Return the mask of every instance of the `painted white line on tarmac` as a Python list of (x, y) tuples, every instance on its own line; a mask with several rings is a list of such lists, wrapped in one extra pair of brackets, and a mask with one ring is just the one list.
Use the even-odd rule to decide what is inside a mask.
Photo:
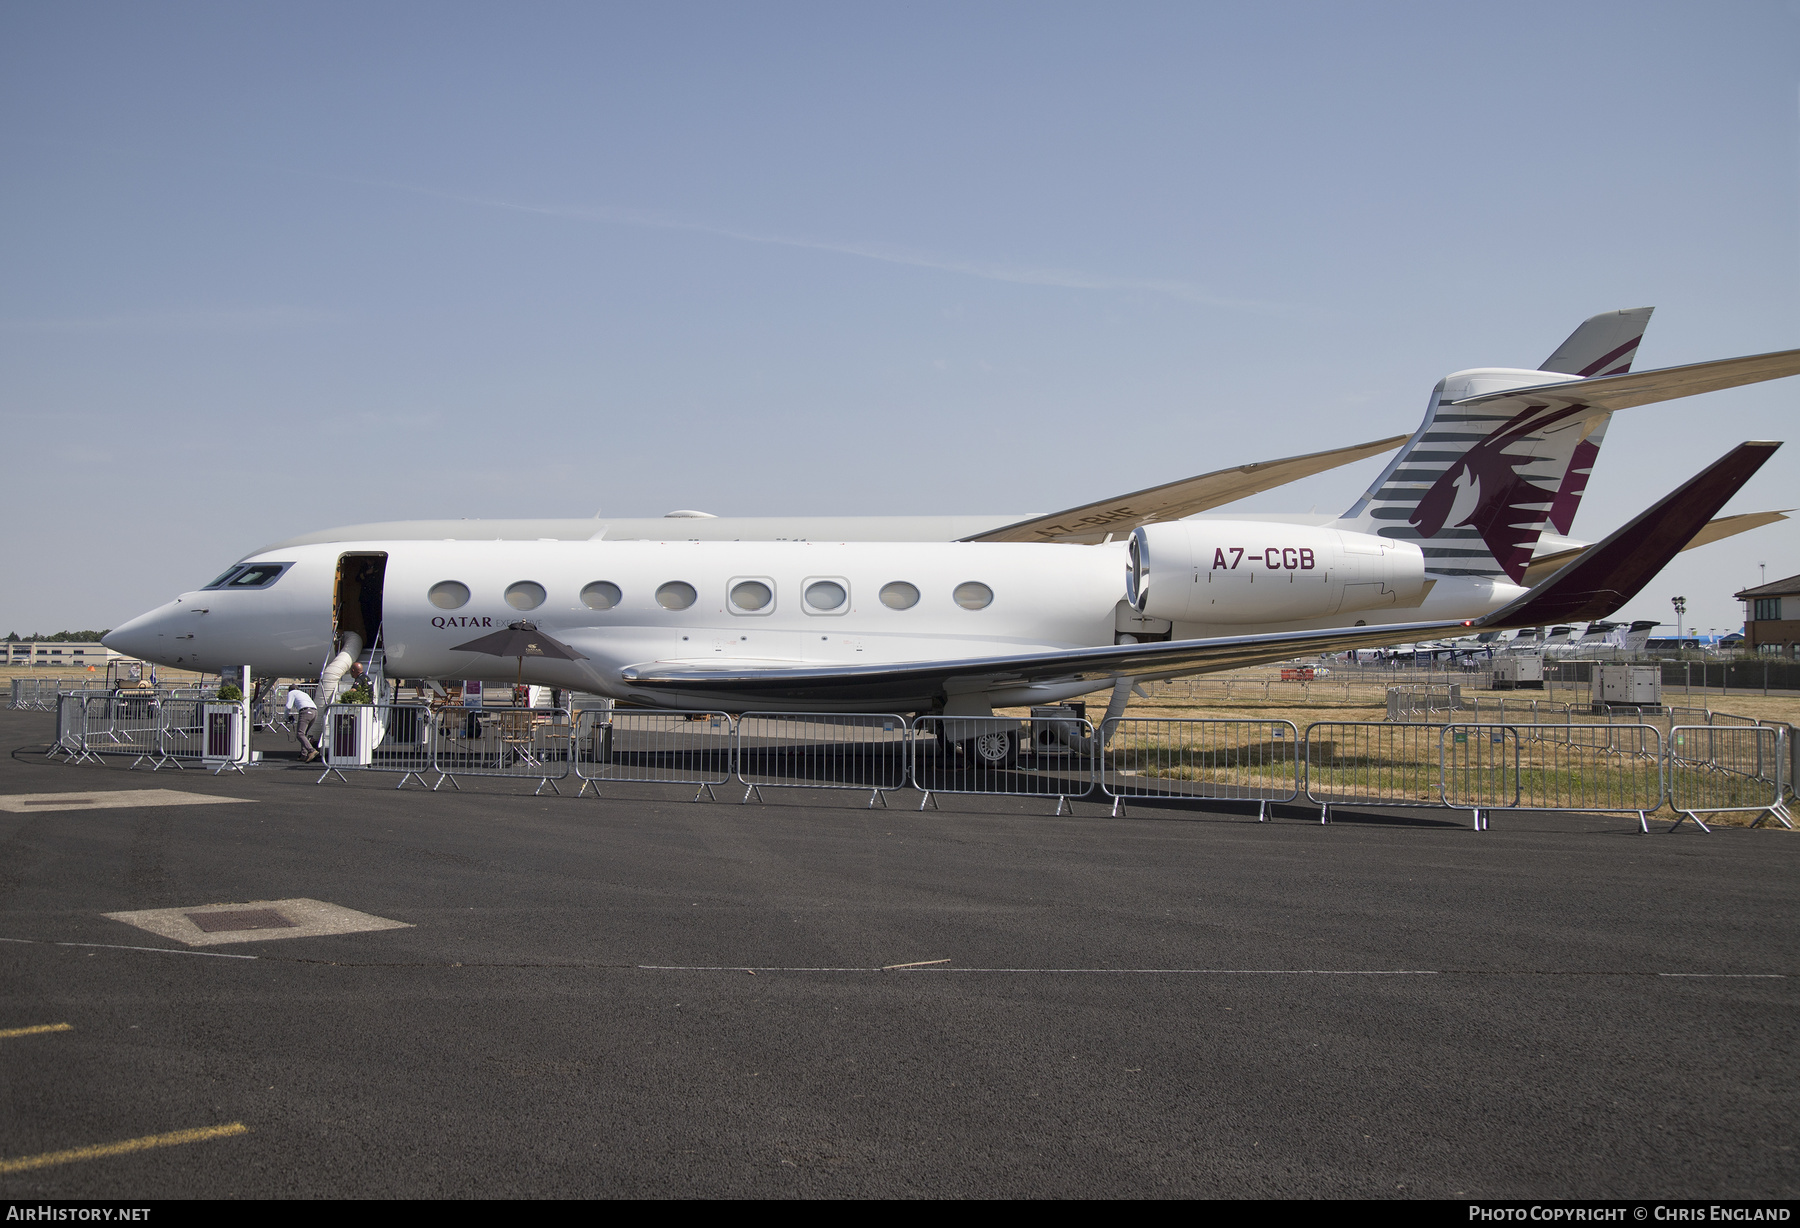
[(152, 952), (156, 953), (247, 960), (257, 960), (258, 956), (167, 948), (46, 940), (32, 940), (4, 937), (0, 937), (0, 942), (30, 945), (54, 945), (64, 947), (95, 948), (99, 949)]

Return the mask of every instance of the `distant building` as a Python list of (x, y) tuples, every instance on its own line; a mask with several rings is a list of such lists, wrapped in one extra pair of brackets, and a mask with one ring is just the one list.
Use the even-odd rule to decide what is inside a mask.
[(1745, 648), (1755, 654), (1796, 658), (1796, 645), (1800, 643), (1800, 574), (1741, 591), (1733, 595), (1745, 603)]
[(15, 666), (50, 667), (66, 669), (93, 666), (104, 668), (110, 660), (121, 659), (122, 655), (96, 642), (35, 641), (0, 641), (0, 648), (5, 652), (0, 657), (0, 663)]

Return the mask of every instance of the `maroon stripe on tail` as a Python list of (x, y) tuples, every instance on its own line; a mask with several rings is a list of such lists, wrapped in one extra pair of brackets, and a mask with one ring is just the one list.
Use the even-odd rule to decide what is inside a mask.
[(1589, 480), (1591, 469), (1598, 455), (1599, 447), (1587, 439), (1575, 446), (1570, 463), (1547, 516), (1557, 533), (1567, 535), (1570, 531), (1574, 517)]
[[(1621, 345), (1577, 372), (1583, 378), (1595, 376), (1618, 360), (1635, 351), (1643, 339), (1642, 334)], [(1631, 361), (1627, 359), (1623, 366), (1613, 371), (1606, 371), (1607, 374), (1617, 374), (1629, 371)]]

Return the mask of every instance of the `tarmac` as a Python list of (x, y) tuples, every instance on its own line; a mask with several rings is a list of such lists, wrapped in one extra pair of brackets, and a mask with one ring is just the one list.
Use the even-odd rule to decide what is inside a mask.
[(695, 803), (677, 786), (608, 786), (601, 797), (530, 796), (528, 784), (496, 779), (430, 793), (373, 773), (315, 786), (319, 771), (277, 766), (237, 776), (47, 761), (50, 714), (0, 711), (0, 907), (0, 1194), (7, 1198), (448, 1197), (991, 1197), (1794, 1198), (1800, 1191), (1796, 886), (1800, 834), (1731, 828), (1639, 834), (1634, 817), (1495, 813), (1485, 833), (1450, 812), (1343, 808), (1329, 827), (1298, 806), (1259, 824), (1248, 806), (1134, 807), (1122, 820), (1090, 800), (1054, 817), (1054, 799), (952, 797), (920, 814), (915, 793), (870, 812), (863, 794), (764, 790), (767, 804)]

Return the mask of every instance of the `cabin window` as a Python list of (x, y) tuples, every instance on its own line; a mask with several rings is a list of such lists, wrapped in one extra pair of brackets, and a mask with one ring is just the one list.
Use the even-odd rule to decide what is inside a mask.
[(622, 599), (622, 592), (619, 586), (611, 582), (595, 581), (587, 585), (581, 590), (580, 597), (586, 607), (596, 610), (607, 610), (616, 607)]
[(529, 611), (542, 605), (546, 598), (546, 590), (537, 582), (521, 581), (509, 585), (504, 593), (505, 601), (513, 608), (522, 611)]
[(879, 598), (885, 606), (897, 610), (908, 609), (916, 605), (920, 598), (919, 590), (911, 583), (900, 581), (885, 583), (879, 591)]
[(811, 580), (804, 589), (805, 605), (809, 613), (839, 614), (848, 610), (848, 595), (846, 582), (830, 579)]
[(952, 594), (957, 605), (965, 609), (975, 610), (987, 607), (993, 600), (992, 590), (986, 585), (980, 582), (968, 581), (957, 585)]
[(682, 610), (691, 607), (697, 599), (697, 593), (694, 587), (686, 582), (671, 581), (663, 584), (656, 591), (656, 598), (659, 605), (668, 610)]
[(729, 590), (731, 607), (735, 613), (765, 614), (772, 612), (774, 600), (773, 582), (769, 580), (744, 579), (733, 582)]
[(460, 608), (470, 600), (470, 588), (459, 582), (446, 580), (434, 584), (428, 591), (428, 597), (432, 604), (438, 608), (448, 610)]

